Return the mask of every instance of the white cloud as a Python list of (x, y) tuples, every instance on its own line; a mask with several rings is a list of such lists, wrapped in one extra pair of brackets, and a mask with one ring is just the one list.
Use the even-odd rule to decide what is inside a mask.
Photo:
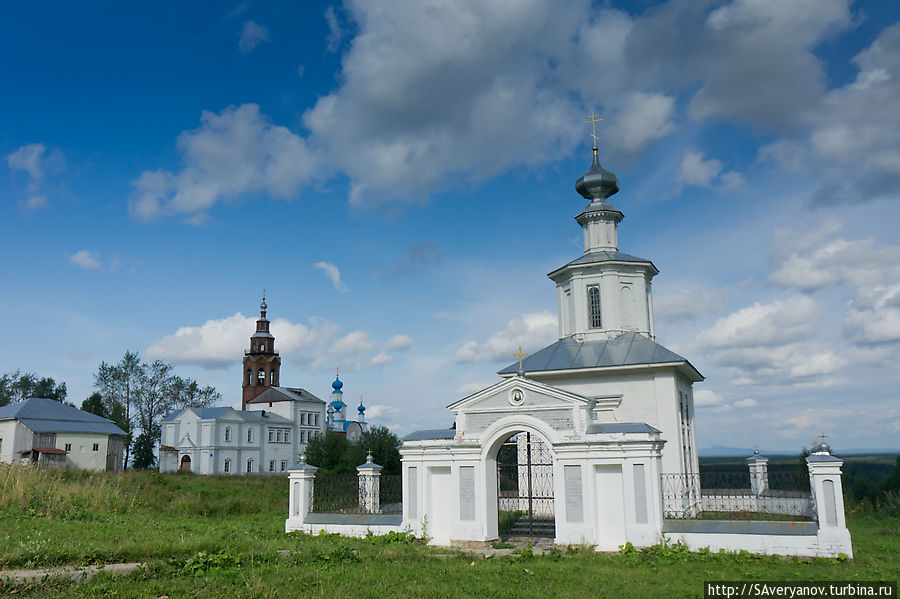
[(556, 315), (545, 312), (523, 314), (520, 318), (509, 320), (506, 328), (493, 334), (483, 343), (471, 340), (463, 344), (457, 351), (454, 357), (454, 362), (460, 363), (478, 361), (513, 361), (512, 355), (520, 345), (524, 350), (536, 351), (557, 340), (558, 336), (558, 323)]
[(719, 349), (772, 346), (808, 338), (816, 332), (819, 321), (820, 310), (812, 299), (801, 294), (787, 299), (773, 302), (768, 304), (756, 303), (717, 320), (713, 327), (698, 334), (698, 342), (705, 347)]
[(754, 399), (750, 398), (739, 400), (733, 403), (733, 406), (737, 408), (749, 408), (756, 407), (760, 404)]
[(697, 290), (683, 289), (676, 292), (658, 295), (653, 298), (653, 309), (654, 319), (658, 322), (669, 322), (683, 320), (695, 321), (699, 318), (708, 317), (722, 310), (721, 292), (710, 290)]
[[(836, 286), (845, 288), (850, 294), (844, 326), (846, 336), (860, 343), (880, 343), (900, 341), (900, 282), (900, 246), (876, 247), (872, 239), (850, 240), (833, 237), (836, 226), (827, 226), (804, 240), (795, 243), (780, 256), (781, 261), (768, 280), (782, 287), (813, 291)], [(792, 231), (784, 230), (776, 238), (776, 252), (779, 248), (777, 240), (791, 235)]]
[[(556, 161), (584, 142), (583, 115), (596, 108), (607, 118), (599, 131), (603, 155), (635, 154), (680, 129), (689, 138), (691, 126), (680, 113), (684, 104), (695, 121), (746, 123), (776, 138), (765, 156), (797, 147), (843, 179), (829, 182), (836, 198), (853, 182), (853, 191), (900, 189), (900, 128), (892, 107), (900, 79), (897, 25), (884, 30), (875, 43), (854, 59), (861, 72), (853, 83), (829, 92), (823, 64), (814, 51), (822, 42), (853, 25), (849, 0), (737, 0), (718, 6), (675, 0), (634, 15), (579, 0), (518, 3), (512, 12), (504, 0), (386, 0), (377, 3), (348, 0), (339, 11), (328, 7), (329, 49), (344, 48), (337, 86), (302, 115), (308, 139), (265, 122), (262, 128), (283, 131), (284, 146), (263, 144), (262, 152), (244, 152), (226, 136), (212, 135), (227, 167), (210, 172), (185, 148), (182, 172), (146, 171), (136, 183), (135, 214), (148, 217), (185, 213), (199, 219), (218, 200), (261, 193), (289, 198), (317, 174), (323, 179), (338, 171), (350, 179), (350, 203), (367, 207), (393, 201), (422, 201), (436, 191), (481, 180), (514, 169)], [(681, 168), (685, 184), (706, 185), (722, 192), (744, 186), (744, 177), (714, 159), (695, 154)], [(267, 160), (293, 165), (278, 176), (255, 176)], [(186, 136), (211, 134), (209, 123)], [(346, 32), (354, 31), (352, 44), (342, 43)], [(228, 119), (235, 108), (215, 116)]]
[(900, 123), (896, 118), (895, 101), (900, 92), (900, 24), (894, 24), (882, 30), (874, 42), (851, 60), (859, 70), (855, 80), (841, 87), (829, 91), (803, 115), (801, 129), (796, 135), (776, 141), (760, 150), (760, 160), (770, 159), (780, 165), (787, 158), (793, 170), (815, 173), (821, 184), (810, 197), (814, 203), (832, 204), (886, 198), (896, 199), (900, 193)]
[(274, 198), (291, 199), (295, 197), (300, 186), (311, 181), (317, 168), (316, 161), (305, 140), (283, 127), (274, 125), (260, 113), (257, 104), (247, 104), (237, 107), (228, 107), (219, 114), (205, 111), (201, 115), (202, 126), (197, 129), (183, 132), (178, 139), (177, 146), (184, 166), (175, 173), (165, 170), (145, 171), (133, 182), (134, 192), (130, 204), (131, 211), (137, 218), (148, 220), (171, 215), (184, 215), (202, 218), (215, 203), (249, 194), (265, 193)]
[(693, 394), (695, 406), (712, 406), (721, 405), (723, 402), (723, 398), (718, 394), (713, 391), (706, 389), (698, 389), (700, 390), (695, 390)]
[(714, 159), (704, 160), (704, 153), (694, 150), (690, 150), (685, 153), (681, 163), (678, 178), (682, 182), (691, 185), (704, 186), (708, 186), (712, 181), (722, 170), (722, 165), (721, 161)]
[(687, 150), (682, 160), (677, 178), (681, 182), (687, 185), (714, 187), (722, 191), (729, 191), (743, 186), (745, 182), (743, 176), (736, 172), (732, 171), (723, 172), (723, 165), (721, 161), (716, 159), (706, 159), (702, 152), (695, 150)]
[(333, 6), (328, 6), (324, 14), (329, 30), (329, 34), (326, 40), (326, 47), (328, 52), (332, 53), (336, 51), (339, 47), (344, 35), (344, 31)]
[(385, 352), (382, 351), (371, 358), (370, 363), (370, 367), (377, 368), (393, 362), (393, 357)]
[(47, 200), (46, 196), (42, 195), (36, 195), (28, 198), (25, 203), (25, 207), (30, 210), (36, 210), (45, 207), (47, 204)]
[(70, 255), (69, 256), (69, 262), (86, 270), (97, 269), (101, 269), (100, 254), (97, 250), (86, 250), (80, 250)]
[(238, 47), (241, 52), (248, 53), (261, 43), (269, 41), (269, 33), (267, 28), (251, 20), (247, 20), (243, 25), (239, 37)]
[(313, 264), (312, 266), (323, 271), (335, 287), (335, 289), (342, 293), (347, 291), (346, 285), (342, 282), (339, 268), (332, 263), (322, 261)]
[[(341, 326), (318, 318), (311, 318), (307, 324), (293, 323), (281, 317), (271, 321), (270, 329), (276, 337), (276, 350), (280, 352), (283, 359), (304, 368), (313, 370), (338, 366), (344, 371), (351, 372), (370, 365), (375, 344), (366, 332), (356, 330), (341, 336)], [(242, 351), (248, 346), (250, 336), (255, 329), (255, 318), (237, 313), (229, 317), (209, 320), (198, 326), (185, 326), (148, 347), (144, 353), (145, 358), (170, 360), (180, 364), (195, 364), (205, 368), (222, 368), (230, 366), (241, 359)]]
[(486, 388), (492, 384), (490, 383), (470, 382), (472, 383), (466, 383), (458, 387), (456, 391), (461, 397), (467, 396)]
[(400, 412), (399, 408), (389, 405), (379, 404), (375, 404), (371, 406), (366, 406), (366, 410), (365, 413), (367, 421), (387, 418), (398, 415)]
[(65, 168), (65, 157), (61, 151), (54, 149), (49, 152), (43, 143), (31, 143), (20, 147), (5, 158), (10, 171), (24, 171), (27, 175), (29, 196), (22, 204), (27, 210), (36, 210), (44, 207), (48, 204), (46, 195), (40, 192), (43, 186), (46, 176), (60, 174)]
[(386, 344), (386, 349), (392, 351), (407, 351), (412, 345), (412, 340), (409, 336), (398, 334), (389, 339)]

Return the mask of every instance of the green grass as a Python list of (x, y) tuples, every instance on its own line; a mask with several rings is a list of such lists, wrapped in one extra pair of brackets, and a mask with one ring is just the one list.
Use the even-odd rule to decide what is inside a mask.
[[(734, 554), (691, 554), (678, 547), (657, 547), (652, 550), (600, 555), (580, 547), (536, 557), (523, 550), (500, 559), (430, 547), (399, 534), (388, 538), (353, 539), (330, 535), (283, 534), (287, 503), (287, 481), (282, 478), (231, 478), (129, 473), (120, 475), (0, 470), (0, 562), (3, 568), (147, 560), (150, 567), (127, 576), (100, 575), (86, 583), (47, 582), (15, 588), (0, 582), (0, 596), (47, 597), (338, 597), (585, 597), (702, 597), (702, 580), (896, 580), (900, 574), (900, 518), (873, 514), (853, 515), (850, 520), (856, 560), (795, 559)], [(65, 492), (53, 491), (53, 484), (59, 484)]]

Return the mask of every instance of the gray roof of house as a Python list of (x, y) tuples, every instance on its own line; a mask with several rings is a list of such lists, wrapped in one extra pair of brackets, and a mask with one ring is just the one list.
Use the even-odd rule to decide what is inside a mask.
[(35, 433), (54, 432), (72, 432), (93, 433), (115, 435), (126, 435), (126, 433), (116, 426), (112, 421), (65, 404), (47, 398), (30, 398), (0, 408), (0, 419), (16, 419)]
[[(283, 417), (264, 410), (234, 410), (237, 416), (246, 421), (260, 422), (264, 418), (272, 423), (290, 423), (291, 421)], [(200, 419), (216, 419), (233, 408), (227, 407), (207, 407), (205, 408), (184, 408), (166, 416), (163, 421), (172, 421), (182, 414), (185, 410), (189, 409), (196, 413)]]
[[(577, 341), (572, 338), (564, 338), (528, 356), (523, 360), (522, 367), (525, 372), (562, 370), (666, 363), (687, 362), (686, 359), (651, 340), (643, 335), (635, 332), (628, 332), (611, 339), (602, 340)], [(497, 372), (501, 374), (515, 374), (518, 370), (518, 361)]]
[(659, 430), (645, 423), (639, 422), (634, 423), (602, 423), (592, 424), (587, 427), (586, 434), (592, 434), (630, 433), (662, 433)]
[(448, 439), (454, 439), (456, 434), (456, 429), (433, 429), (431, 430), (423, 430), (414, 432), (407, 435), (401, 440), (405, 441), (429, 440)]

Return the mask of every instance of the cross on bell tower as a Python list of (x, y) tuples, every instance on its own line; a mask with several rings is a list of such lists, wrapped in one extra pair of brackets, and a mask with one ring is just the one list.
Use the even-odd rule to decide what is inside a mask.
[(269, 329), (270, 323), (266, 316), (267, 308), (264, 290), (260, 310), (260, 316), (256, 323), (256, 331), (250, 336), (250, 349), (244, 352), (243, 364), (242, 409), (246, 409), (246, 404), (269, 387), (279, 385), (280, 357), (274, 346), (275, 339)]

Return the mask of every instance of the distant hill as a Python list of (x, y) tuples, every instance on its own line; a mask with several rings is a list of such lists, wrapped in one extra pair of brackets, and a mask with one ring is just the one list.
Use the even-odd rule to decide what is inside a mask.
[[(753, 454), (754, 449), (730, 447), (719, 445), (699, 449), (698, 454), (699, 457), (748, 457)], [(838, 455), (881, 454), (900, 454), (900, 449), (875, 448), (853, 449), (845, 449), (839, 448), (834, 451)], [(793, 451), (777, 450), (768, 450), (760, 449), (760, 454), (765, 456), (784, 455), (800, 455), (800, 450)]]

